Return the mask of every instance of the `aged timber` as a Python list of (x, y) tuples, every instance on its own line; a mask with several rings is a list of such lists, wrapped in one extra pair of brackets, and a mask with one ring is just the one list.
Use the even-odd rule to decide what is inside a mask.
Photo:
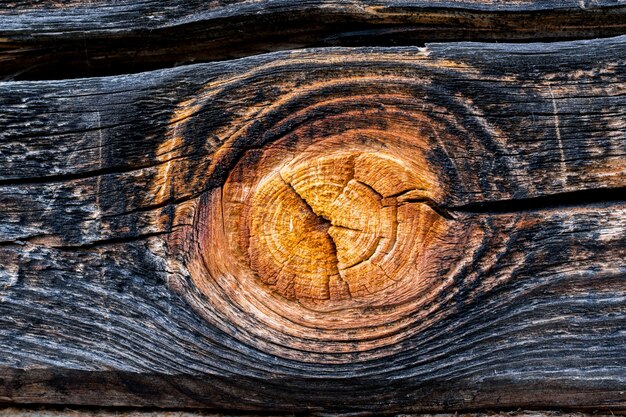
[(265, 52), (315, 46), (385, 46), (418, 45), (426, 42), (460, 40), (510, 41), (562, 40), (612, 36), (626, 32), (626, 4), (619, 0), (418, 0), (308, 0), (304, 1), (278, 0), (227, 1), (175, 0), (165, 3), (153, 0), (74, 0), (68, 1), (8, 0), (0, 3), (0, 79), (48, 79), (119, 74), (220, 59), (227, 59)]
[[(98, 409), (100, 410), (73, 408), (63, 408), (59, 409), (51, 408), (34, 408), (32, 409), (6, 408), (0, 410), (0, 417), (224, 417), (230, 414), (225, 414), (206, 411), (155, 411), (107, 409)], [(516, 411), (514, 412), (500, 412), (457, 414), (421, 414), (420, 417), (593, 417), (608, 417), (612, 415), (590, 414), (575, 412), (539, 411)], [(241, 417), (264, 417), (266, 414), (251, 414), (236, 414)], [(300, 415), (293, 413), (280, 413), (276, 417), (294, 417)], [(418, 415), (406, 415), (406, 417), (418, 417)], [(338, 417), (342, 415), (336, 415)]]
[[(209, 408), (277, 411), (370, 412), (413, 412), (521, 407), (626, 408), (625, 268), (626, 246), (626, 37), (550, 44), (432, 44), (425, 47), (318, 49), (275, 53), (235, 60), (117, 77), (40, 82), (0, 83), (0, 401), (10, 403)], [(320, 244), (290, 240), (292, 229)], [(365, 223), (346, 224), (349, 208)], [(347, 271), (354, 266), (367, 266), (369, 273)], [(289, 268), (307, 273), (285, 275)]]

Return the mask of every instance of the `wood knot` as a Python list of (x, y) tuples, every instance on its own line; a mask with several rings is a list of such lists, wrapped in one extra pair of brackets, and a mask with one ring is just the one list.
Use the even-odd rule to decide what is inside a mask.
[(264, 288), (277, 297), (320, 311), (391, 302), (397, 289), (419, 280), (420, 258), (429, 242), (436, 238), (445, 220), (432, 206), (436, 206), (432, 197), (432, 179), (418, 151), (399, 140), (381, 141), (368, 134), (360, 134), (358, 142), (349, 135), (328, 138), (303, 148), (298, 146), (290, 150), (280, 141), (263, 149), (247, 151), (233, 169), (222, 187), (219, 200), (212, 198), (212, 212), (220, 212), (219, 220), (209, 221), (210, 229), (221, 229), (223, 236), (212, 238), (208, 258), (216, 258), (215, 245), (224, 246), (224, 257), (235, 255), (239, 267), (235, 270), (231, 265), (224, 267), (232, 277), (253, 276), (245, 284)]
[[(259, 184), (252, 193), (244, 213), (246, 225), (243, 242), (248, 252), (251, 267), (261, 281), (288, 299), (312, 302), (328, 300), (339, 301), (354, 297), (362, 298), (386, 288), (402, 277), (397, 276), (404, 263), (414, 263), (419, 251), (412, 250), (423, 239), (418, 230), (407, 230), (405, 223), (419, 222), (424, 215), (419, 209), (409, 208), (398, 213), (398, 205), (408, 204), (407, 196), (411, 196), (411, 201), (422, 201), (426, 198), (422, 181), (393, 157), (382, 154), (362, 152), (342, 152), (332, 155), (306, 155), (273, 172)], [(430, 216), (422, 227), (433, 221), (434, 217)]]
[(159, 193), (163, 196), (178, 196), (180, 184), (202, 190), (185, 220), (191, 226), (171, 235), (167, 241), (172, 254), (167, 267), (181, 278), (177, 290), (202, 317), (228, 335), (262, 352), (297, 360), (339, 364), (387, 356), (403, 349), (401, 341), (415, 336), (458, 311), (455, 307), (475, 277), (471, 264), (480, 258), (488, 235), (459, 218), (453, 219), (441, 208), (455, 206), (457, 194), (476, 181), (471, 170), (457, 168), (472, 158), (450, 159), (451, 153), (481, 155), (475, 137), (486, 123), (467, 112), (465, 100), (447, 97), (448, 90), (429, 80), (430, 69), (418, 68), (396, 77), (360, 64), (355, 68), (365, 73), (334, 79), (335, 63), (329, 69), (284, 83), (291, 73), (262, 70), (262, 74), (281, 74), (274, 84), (254, 84), (255, 105), (245, 112), (230, 110), (215, 113), (215, 103), (226, 103), (256, 76), (254, 71), (213, 92), (213, 84), (182, 105), (173, 122), (167, 147), (158, 151), (164, 155), (201, 148), (211, 152), (201, 160), (183, 157), (164, 163), (160, 169)]

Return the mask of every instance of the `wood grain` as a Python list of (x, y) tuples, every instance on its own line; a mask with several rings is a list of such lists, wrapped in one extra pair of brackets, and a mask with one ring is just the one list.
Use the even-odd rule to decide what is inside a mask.
[[(59, 416), (68, 417), (202, 417), (223, 417), (230, 414), (215, 413), (204, 411), (141, 411), (137, 410), (77, 409), (67, 408), (63, 409), (37, 408), (31, 409), (15, 408), (0, 409), (0, 416), (5, 417), (55, 417)], [(421, 414), (420, 417), (451, 417), (455, 416), (464, 417), (593, 417), (607, 417), (612, 414), (606, 415), (596, 413), (590, 414), (575, 412), (549, 411), (516, 411), (512, 412), (490, 412), (462, 414)], [(242, 413), (237, 415), (243, 417), (261, 417), (265, 414), (258, 414)], [(281, 413), (276, 416), (290, 417), (294, 417), (298, 414), (290, 413)], [(407, 417), (417, 417), (417, 415), (407, 415)]]
[(179, 0), (164, 2), (153, 0), (73, 0), (69, 1), (9, 0), (0, 3), (0, 79), (47, 79), (122, 74), (197, 62), (232, 58), (273, 51), (316, 46), (387, 46), (416, 45), (434, 41), (467, 40), (503, 41), (574, 39), (621, 35), (626, 29), (626, 7), (621, 0), (461, 0), (394, 0), (390, 1), (350, 0), (273, 0), (225, 1)]
[[(205, 411), (148, 411), (126, 410), (113, 410), (99, 409), (95, 410), (85, 409), (52, 409), (48, 408), (36, 409), (5, 408), (0, 410), (0, 416), (5, 417), (56, 417), (60, 416), (67, 417), (202, 417), (222, 417), (233, 414), (212, 413)], [(607, 417), (611, 415), (604, 415), (596, 413), (590, 414), (575, 412), (543, 411), (516, 411), (514, 412), (499, 412), (460, 414), (421, 414), (420, 417), (509, 417)], [(265, 415), (244, 413), (235, 415), (243, 417), (261, 417)], [(294, 417), (297, 415), (289, 412), (285, 414), (278, 414), (278, 416), (289, 417)], [(407, 415), (407, 417), (417, 417), (417, 415)]]
[[(0, 401), (10, 403), (202, 408), (302, 412), (406, 412), (553, 407), (593, 409), (626, 408), (625, 295), (626, 218), (625, 37), (549, 44), (434, 44), (421, 48), (335, 48), (285, 52), (126, 76), (56, 81), (0, 83)], [(357, 273), (354, 294), (315, 284), (319, 273), (295, 291), (272, 284), (271, 244), (260, 238), (267, 223), (284, 237), (287, 223), (273, 222), (272, 213), (284, 213), (266, 197), (276, 193), (290, 199), (313, 236), (337, 247), (313, 246), (312, 255), (335, 256), (338, 269), (372, 256), (355, 250), (370, 247), (370, 239), (387, 238), (388, 227), (357, 224), (358, 233), (340, 239), (330, 233), (349, 210), (385, 225), (384, 208), (394, 206), (399, 254), (383, 269), (394, 279), (378, 281), (373, 273)], [(321, 180), (322, 184), (346, 183), (341, 208), (318, 189)], [(279, 246), (294, 248), (287, 238)]]

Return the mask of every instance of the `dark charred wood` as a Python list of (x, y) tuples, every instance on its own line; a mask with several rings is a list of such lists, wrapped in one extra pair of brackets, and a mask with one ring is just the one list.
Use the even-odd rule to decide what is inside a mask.
[(459, 40), (490, 41), (567, 40), (621, 35), (626, 29), (626, 6), (618, 0), (584, 0), (500, 1), (493, 0), (433, 1), (307, 1), (267, 0), (218, 2), (192, 1), (176, 1), (165, 4), (158, 1), (98, 1), (8, 1), (0, 5), (0, 79), (51, 79), (121, 74), (175, 66), (197, 62), (228, 59), (278, 50), (318, 46), (387, 46), (418, 45), (426, 42)]

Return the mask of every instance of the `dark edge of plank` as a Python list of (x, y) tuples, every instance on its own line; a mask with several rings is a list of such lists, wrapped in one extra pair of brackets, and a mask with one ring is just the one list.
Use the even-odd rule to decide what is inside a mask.
[[(71, 417), (75, 416), (92, 417), (228, 417), (267, 417), (271, 416), (282, 417), (352, 417), (367, 416), (367, 413), (336, 414), (330, 414), (264, 413), (244, 413), (225, 410), (220, 412), (214, 412), (187, 410), (137, 410), (121, 408), (74, 408), (35, 407), (31, 408), (8, 408), (0, 409), (0, 417), (57, 417), (64, 416)], [(528, 411), (516, 410), (499, 412), (491, 411), (472, 413), (438, 414), (403, 414), (403, 417), (608, 417), (621, 414), (615, 410), (612, 414), (604, 414), (597, 412), (589, 413), (573, 411), (554, 411), (548, 410)]]
[[(601, 381), (591, 384), (587, 381), (509, 381), (496, 378), (492, 381), (460, 380), (432, 380), (428, 383), (410, 387), (397, 380), (356, 378), (340, 382), (326, 379), (301, 377), (296, 379), (236, 377), (207, 374), (202, 375), (123, 372), (119, 371), (88, 372), (65, 369), (24, 371), (0, 367), (2, 379), (10, 381), (10, 387), (1, 387), (0, 405), (30, 407), (93, 407), (143, 409), (178, 409), (241, 413), (287, 413), (333, 415), (366, 415), (444, 413), (465, 414), (489, 410), (493, 412), (514, 410), (571, 410), (586, 413), (618, 414), (625, 411), (624, 400), (615, 400), (624, 394), (617, 385), (610, 391)], [(590, 405), (584, 407), (579, 400), (583, 395)], [(350, 400), (337, 401), (337, 397), (350, 396)], [(8, 392), (13, 394), (10, 400), (3, 398)]]
[(299, 2), (280, 0), (263, 0), (216, 5), (200, 1), (176, 1), (164, 8), (162, 3), (150, 1), (134, 2), (130, 1), (114, 2), (100, 0), (86, 4), (81, 1), (48, 4), (36, 1), (11, 2), (0, 5), (0, 79), (51, 79), (124, 74), (199, 62), (228, 59), (273, 51), (309, 47), (336, 46), (388, 46), (417, 45), (437, 41), (520, 41), (561, 40), (615, 36), (626, 32), (626, 5), (618, 1), (558, 0), (535, 2), (526, 1), (506, 2), (465, 0), (460, 2), (440, 1), (347, 2), (318, 0)]

